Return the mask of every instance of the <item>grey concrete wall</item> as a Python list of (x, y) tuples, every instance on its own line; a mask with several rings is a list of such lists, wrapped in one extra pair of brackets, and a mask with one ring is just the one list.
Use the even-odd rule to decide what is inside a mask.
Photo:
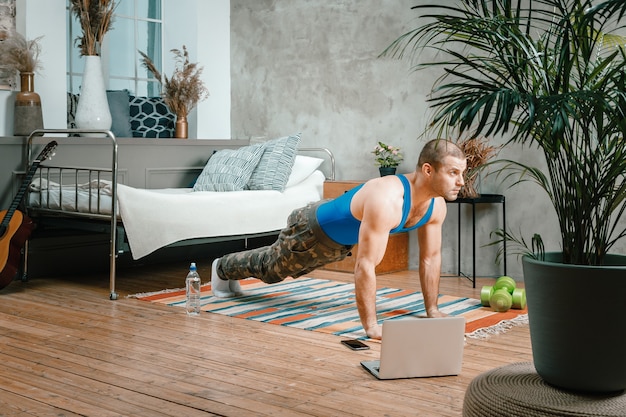
[[(300, 131), (306, 146), (327, 146), (337, 155), (338, 179), (368, 179), (378, 175), (371, 152), (378, 140), (399, 146), (405, 151), (406, 159), (400, 167), (400, 172), (413, 171), (420, 148), (430, 136), (424, 137), (429, 111), (426, 101), (437, 74), (427, 71), (411, 72), (408, 61), (377, 57), (394, 39), (416, 25), (416, 12), (409, 9), (419, 1), (411, 0), (231, 0), (231, 39), (232, 131), (235, 138), (284, 135)], [(548, 248), (560, 250), (556, 220), (550, 205), (542, 191), (530, 184), (511, 188), (493, 177), (482, 180), (482, 192), (505, 194), (507, 199), (507, 227), (515, 232), (522, 231), (528, 239), (535, 232), (541, 232)], [(477, 208), (477, 274), (482, 275), (498, 275), (503, 271), (495, 263), (496, 248), (482, 246), (490, 242), (490, 232), (501, 225), (500, 207), (483, 206)], [(443, 272), (454, 272), (457, 268), (456, 205), (450, 205), (444, 232)], [(463, 207), (464, 228), (462, 257), (463, 271), (471, 270), (471, 230), (467, 208)], [(510, 147), (500, 155), (540, 164), (541, 158), (534, 149)], [(517, 257), (510, 255), (508, 273), (518, 280), (522, 278), (521, 265)], [(417, 246), (412, 235), (410, 266), (417, 267)], [(493, 138), (493, 144), (502, 144), (503, 138)]]

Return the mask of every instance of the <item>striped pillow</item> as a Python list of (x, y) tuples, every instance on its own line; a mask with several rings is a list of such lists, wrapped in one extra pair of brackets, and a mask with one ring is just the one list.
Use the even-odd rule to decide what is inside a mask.
[(264, 143), (259, 145), (249, 146), (233, 150), (229, 149), (221, 150), (213, 154), (205, 166), (193, 187), (193, 191), (239, 191), (243, 190), (248, 182), (264, 151)]
[(271, 190), (284, 191), (287, 182), (293, 166), (297, 150), (300, 140), (300, 133), (266, 142), (263, 154), (260, 161), (254, 170), (246, 187), (251, 190)]

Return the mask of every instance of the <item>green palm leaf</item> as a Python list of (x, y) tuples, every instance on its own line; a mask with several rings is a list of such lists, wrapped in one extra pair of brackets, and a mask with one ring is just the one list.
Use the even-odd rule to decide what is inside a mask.
[[(509, 143), (539, 146), (545, 157), (546, 171), (510, 160), (499, 161), (502, 178), (518, 183), (530, 180), (546, 191), (557, 213), (565, 261), (571, 263), (600, 264), (608, 250), (620, 239), (626, 236), (626, 140), (626, 68), (625, 39), (615, 33), (626, 13), (626, 0), (607, 0), (599, 2), (586, 0), (458, 0), (456, 5), (421, 4), (413, 8), (425, 23), (399, 37), (381, 55), (410, 58), (413, 70), (438, 70), (442, 73), (434, 85), (429, 103), (434, 110), (432, 127), (441, 131), (453, 128), (462, 133), (485, 136), (507, 134)], [(436, 50), (435, 58), (425, 62), (419, 60), (425, 47)]]

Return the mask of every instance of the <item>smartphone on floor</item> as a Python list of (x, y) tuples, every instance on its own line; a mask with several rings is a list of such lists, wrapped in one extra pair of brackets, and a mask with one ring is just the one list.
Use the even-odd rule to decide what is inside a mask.
[(368, 348), (370, 347), (361, 341), (356, 339), (353, 339), (349, 340), (343, 340), (340, 342), (352, 350), (365, 350), (370, 349)]

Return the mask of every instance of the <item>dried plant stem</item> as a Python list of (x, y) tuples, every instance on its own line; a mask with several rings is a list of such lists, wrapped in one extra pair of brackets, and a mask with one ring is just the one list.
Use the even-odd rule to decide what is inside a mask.
[(100, 51), (100, 46), (103, 40), (104, 36), (111, 28), (114, 10), (116, 6), (114, 0), (70, 0), (70, 10), (76, 17), (79, 20), (83, 34), (77, 38), (78, 45), (82, 56), (99, 55)]
[(488, 139), (481, 136), (479, 137), (461, 138), (457, 140), (457, 145), (465, 152), (467, 163), (467, 169), (464, 176), (465, 185), (459, 194), (460, 198), (476, 198), (479, 194), (476, 183), (482, 168), (486, 163), (490, 159), (497, 153), (497, 148), (493, 146), (488, 145)]
[(18, 72), (35, 72), (41, 68), (39, 57), (41, 50), (39, 43), (42, 37), (31, 40), (27, 40), (20, 34), (15, 32), (10, 34), (4, 41), (0, 42), (0, 62), (11, 70)]
[(139, 51), (145, 68), (152, 73), (157, 80), (162, 83), (163, 89), (162, 94), (165, 102), (172, 112), (180, 118), (186, 118), (191, 110), (201, 101), (205, 99), (209, 94), (201, 79), (203, 68), (196, 63), (189, 62), (189, 55), (185, 45), (183, 45), (182, 50), (174, 49), (171, 50), (175, 57), (176, 67), (171, 77), (161, 73), (151, 59), (144, 52)]

